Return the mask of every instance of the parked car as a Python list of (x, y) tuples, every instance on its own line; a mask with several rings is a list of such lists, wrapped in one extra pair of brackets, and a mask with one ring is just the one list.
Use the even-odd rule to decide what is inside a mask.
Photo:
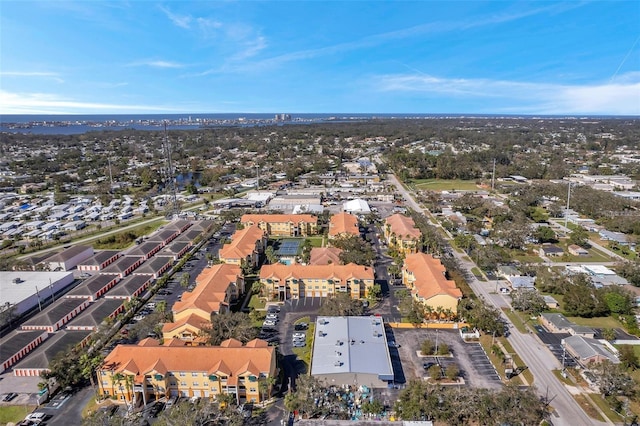
[(431, 362), (427, 362), (423, 364), (423, 368), (424, 370), (428, 370), (435, 365), (436, 365), (435, 363)]
[(293, 347), (304, 347), (306, 346), (306, 342), (304, 341), (294, 341), (293, 343)]
[(3, 396), (2, 401), (3, 401), (7, 402), (12, 400), (18, 396), (18, 394), (14, 392), (12, 392)]
[(297, 331), (303, 331), (308, 329), (308, 325), (309, 324), (305, 323), (294, 324), (294, 330)]
[(267, 312), (270, 313), (279, 313), (280, 311), (280, 306), (276, 305), (269, 305), (267, 309)]
[(292, 336), (293, 336), (294, 339), (299, 338), (306, 338), (306, 333), (302, 332), (294, 332)]

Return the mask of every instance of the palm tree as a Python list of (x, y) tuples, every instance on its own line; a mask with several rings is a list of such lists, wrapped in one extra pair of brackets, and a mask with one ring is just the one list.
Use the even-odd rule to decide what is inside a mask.
[(126, 401), (123, 387), (122, 386), (122, 382), (124, 379), (124, 375), (121, 373), (114, 373), (116, 374), (112, 374), (110, 378), (112, 383), (112, 387), (114, 391), (114, 396), (116, 392), (115, 393), (116, 385), (120, 390), (122, 395), (122, 399)]
[(81, 371), (83, 376), (89, 378), (91, 385), (94, 390), (95, 395), (98, 400), (98, 394), (94, 379), (95, 370), (102, 362), (102, 356), (92, 356), (85, 352), (80, 356), (79, 361), (82, 369)]

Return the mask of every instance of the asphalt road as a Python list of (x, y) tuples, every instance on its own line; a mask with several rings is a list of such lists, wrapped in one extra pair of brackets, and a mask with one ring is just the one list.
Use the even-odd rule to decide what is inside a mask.
[[(531, 334), (522, 334), (512, 327), (512, 332), (508, 338), (511, 344), (535, 377), (535, 384), (539, 394), (549, 399), (554, 410), (551, 420), (555, 426), (598, 425), (613, 424), (610, 422), (605, 423), (594, 420), (585, 413), (562, 383), (556, 379), (551, 370), (561, 368), (559, 362), (542, 342)], [(476, 295), (485, 299), (487, 303), (499, 309), (506, 304), (504, 299), (499, 295), (490, 293), (495, 291), (494, 287), (478, 281), (470, 270), (477, 265), (454, 250), (454, 255), (469, 277), (469, 283)], [(388, 179), (394, 184), (409, 206), (415, 210), (429, 215), (429, 212), (421, 208), (411, 195), (400, 183), (395, 176), (390, 174)], [(511, 324), (507, 317), (502, 316), (506, 323)]]

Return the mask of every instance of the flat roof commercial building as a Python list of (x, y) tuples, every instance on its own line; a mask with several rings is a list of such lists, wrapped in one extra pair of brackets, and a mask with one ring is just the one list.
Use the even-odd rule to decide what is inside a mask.
[(311, 375), (323, 381), (328, 385), (364, 385), (376, 388), (386, 388), (394, 379), (393, 367), (386, 338), (383, 321), (380, 317), (317, 317), (316, 324), (311, 365)]
[(42, 303), (53, 295), (73, 284), (74, 281), (73, 272), (14, 271), (0, 271), (0, 310), (10, 307), (14, 307), (14, 315), (19, 316), (38, 306), (39, 302)]

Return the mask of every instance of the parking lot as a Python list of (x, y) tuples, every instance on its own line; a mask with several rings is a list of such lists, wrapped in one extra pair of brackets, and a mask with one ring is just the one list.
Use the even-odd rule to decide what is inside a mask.
[(576, 367), (577, 362), (568, 352), (564, 351), (562, 344), (562, 340), (570, 336), (570, 333), (551, 333), (542, 326), (540, 325), (535, 325), (534, 328), (539, 339), (546, 345), (549, 350), (559, 362), (562, 366), (563, 361), (565, 367)]
[[(396, 343), (401, 346), (397, 349), (403, 373), (407, 381), (413, 378), (424, 378), (428, 374), (422, 366), (426, 363), (438, 364), (444, 368), (451, 364), (457, 365), (466, 384), (474, 387), (497, 388), (503, 386), (500, 377), (484, 352), (479, 343), (465, 343), (456, 331), (452, 330), (414, 329), (393, 329), (392, 333)], [(453, 355), (452, 357), (423, 357), (418, 355), (421, 343), (427, 339), (448, 345)]]

